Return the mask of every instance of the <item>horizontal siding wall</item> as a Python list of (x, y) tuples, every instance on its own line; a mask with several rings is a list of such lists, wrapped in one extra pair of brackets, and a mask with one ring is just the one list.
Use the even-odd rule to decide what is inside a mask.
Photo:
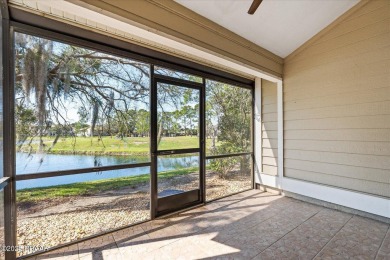
[(284, 77), (284, 176), (382, 196), (390, 198), (390, 1), (386, 0), (370, 1), (296, 54), (286, 59)]
[(278, 150), (277, 129), (278, 131), (277, 122), (277, 84), (266, 80), (262, 79), (262, 143), (262, 173), (275, 176), (277, 175), (277, 164)]

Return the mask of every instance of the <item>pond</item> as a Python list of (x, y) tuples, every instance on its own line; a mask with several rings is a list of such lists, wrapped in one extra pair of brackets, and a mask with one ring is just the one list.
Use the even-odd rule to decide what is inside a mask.
[[(30, 174), (54, 171), (87, 168), (99, 166), (108, 166), (122, 164), (151, 162), (149, 156), (105, 156), (83, 155), (42, 154), (44, 155), (36, 154), (30, 155), (26, 153), (16, 153), (16, 174)], [(22, 181), (18, 181), (16, 185), (16, 189), (21, 189), (38, 187), (42, 187), (88, 181), (100, 180), (112, 178), (133, 176), (150, 173), (150, 167), (138, 167), (140, 168), (123, 169), (72, 175), (37, 179)], [(158, 171), (166, 171), (197, 166), (199, 165), (199, 157), (192, 155), (171, 156), (161, 157), (158, 160)]]

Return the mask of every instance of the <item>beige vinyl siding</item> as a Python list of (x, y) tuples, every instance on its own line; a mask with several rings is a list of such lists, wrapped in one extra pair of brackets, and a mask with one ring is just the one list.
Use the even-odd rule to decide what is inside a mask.
[[(382, 196), (390, 197), (390, 1), (384, 0), (369, 1), (330, 29), (319, 35), (306, 46), (288, 57), (285, 63), (284, 76), (284, 176)], [(270, 106), (266, 111), (275, 112)]]
[(278, 147), (277, 132), (278, 128), (277, 121), (277, 84), (266, 80), (262, 80), (262, 145), (262, 173), (270, 175), (277, 175), (277, 163)]

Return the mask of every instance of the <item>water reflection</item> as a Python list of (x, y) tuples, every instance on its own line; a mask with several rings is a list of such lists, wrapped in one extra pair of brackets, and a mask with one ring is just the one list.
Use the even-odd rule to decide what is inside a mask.
[(83, 155), (72, 155), (50, 154), (38, 154), (16, 153), (16, 174), (24, 174), (37, 173), (60, 170), (67, 170), (102, 166), (106, 166), (122, 164), (151, 162), (149, 156), (105, 156)]

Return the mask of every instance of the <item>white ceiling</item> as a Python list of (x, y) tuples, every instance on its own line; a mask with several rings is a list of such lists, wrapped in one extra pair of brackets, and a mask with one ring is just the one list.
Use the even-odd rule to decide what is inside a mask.
[(345, 12), (359, 2), (359, 0), (264, 0), (254, 15), (246, 14), (253, 0), (175, 0), (175, 1), (201, 15), (207, 18), (283, 58), (287, 56)]

